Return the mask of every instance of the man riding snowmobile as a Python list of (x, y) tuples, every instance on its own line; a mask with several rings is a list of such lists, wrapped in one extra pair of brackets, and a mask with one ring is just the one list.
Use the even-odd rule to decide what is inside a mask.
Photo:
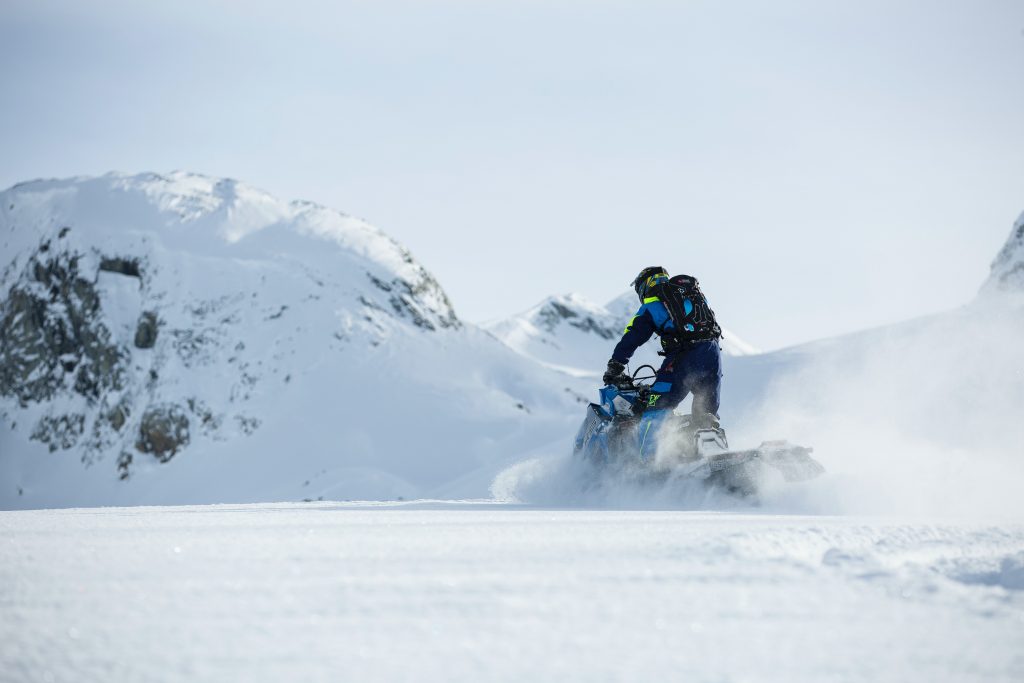
[(631, 384), (631, 379), (625, 371), (627, 363), (637, 349), (656, 334), (660, 337), (664, 359), (653, 384), (638, 426), (639, 454), (642, 460), (649, 460), (655, 452), (658, 430), (673, 410), (692, 392), (691, 428), (696, 429), (706, 428), (719, 429), (718, 412), (720, 400), (721, 366), (719, 341), (721, 331), (696, 279), (687, 275), (670, 276), (663, 267), (648, 267), (643, 269), (632, 283), (641, 304), (636, 314), (627, 325), (621, 339), (615, 347), (602, 379), (606, 385), (623, 386)]

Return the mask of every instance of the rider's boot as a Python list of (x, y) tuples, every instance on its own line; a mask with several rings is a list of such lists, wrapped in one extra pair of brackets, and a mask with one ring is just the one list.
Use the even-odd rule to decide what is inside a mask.
[(695, 446), (697, 455), (703, 457), (727, 451), (729, 447), (725, 432), (721, 427), (718, 416), (712, 413), (702, 413), (691, 416), (691, 424), (694, 431)]

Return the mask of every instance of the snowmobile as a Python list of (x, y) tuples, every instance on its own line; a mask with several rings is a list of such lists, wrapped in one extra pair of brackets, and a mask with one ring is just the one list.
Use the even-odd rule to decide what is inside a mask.
[[(782, 441), (765, 441), (758, 448), (730, 451), (724, 430), (716, 424), (699, 424), (689, 415), (671, 414), (665, 421), (660, 435), (658, 456), (648, 463), (640, 460), (637, 427), (650, 393), (649, 380), (656, 378), (653, 366), (643, 365), (619, 385), (608, 385), (599, 390), (600, 403), (589, 403), (584, 420), (575, 438), (574, 457), (581, 458), (595, 468), (603, 469), (628, 463), (646, 470), (651, 477), (679, 476), (702, 481), (709, 487), (717, 487), (741, 496), (755, 496), (767, 476), (776, 471), (785, 482), (807, 481), (824, 473), (824, 467), (811, 457), (812, 449)], [(649, 368), (651, 376), (639, 376)]]

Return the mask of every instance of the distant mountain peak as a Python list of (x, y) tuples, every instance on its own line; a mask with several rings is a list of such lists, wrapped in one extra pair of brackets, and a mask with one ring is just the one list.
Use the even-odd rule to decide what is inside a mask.
[(1005, 244), (997, 255), (992, 264), (989, 278), (982, 287), (982, 294), (1001, 293), (1024, 294), (1024, 212), (1016, 221)]
[(548, 297), (529, 314), (533, 322), (539, 327), (549, 332), (554, 332), (559, 325), (563, 323), (586, 333), (592, 333), (604, 339), (614, 339), (617, 333), (614, 325), (610, 324), (608, 311), (580, 294), (571, 293), (564, 295)]

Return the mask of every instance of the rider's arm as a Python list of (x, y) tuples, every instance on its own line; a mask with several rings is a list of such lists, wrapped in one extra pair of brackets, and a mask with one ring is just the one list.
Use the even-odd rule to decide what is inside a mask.
[(655, 331), (655, 326), (653, 318), (650, 312), (646, 307), (642, 307), (625, 328), (623, 336), (614, 349), (612, 359), (624, 364), (627, 363), (637, 348), (647, 342)]

